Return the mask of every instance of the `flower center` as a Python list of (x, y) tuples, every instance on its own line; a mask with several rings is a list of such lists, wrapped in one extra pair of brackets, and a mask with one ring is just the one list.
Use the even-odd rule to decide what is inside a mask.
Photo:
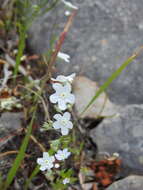
[(49, 164), (49, 160), (45, 160), (45, 163), (48, 164)]
[(66, 98), (67, 94), (66, 96), (66, 92), (65, 94), (64, 92), (60, 94), (61, 98), (64, 98), (62, 99)]
[(67, 123), (67, 120), (63, 119), (61, 122), (63, 126), (64, 124), (64, 127)]

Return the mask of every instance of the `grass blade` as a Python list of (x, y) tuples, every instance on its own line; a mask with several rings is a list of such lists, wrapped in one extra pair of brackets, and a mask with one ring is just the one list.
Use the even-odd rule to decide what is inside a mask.
[(21, 64), (21, 58), (23, 55), (24, 50), (25, 46), (26, 33), (26, 29), (23, 29), (22, 25), (20, 25), (19, 28), (20, 33), (20, 37), (18, 49), (18, 53), (16, 57), (16, 64), (14, 70), (14, 78), (16, 79), (18, 73), (20, 62)]
[(7, 177), (6, 181), (5, 181), (3, 190), (5, 190), (9, 187), (13, 180), (16, 174), (18, 169), (20, 166), (20, 165), (24, 158), (25, 154), (25, 152), (27, 148), (31, 133), (32, 133), (32, 126), (35, 118), (36, 108), (35, 109), (35, 110), (33, 114), (32, 118), (27, 130), (27, 133), (24, 139), (23, 140), (23, 141), (18, 154), (13, 164), (13, 165), (9, 171)]
[[(89, 102), (80, 114), (80, 116), (84, 114), (86, 111), (94, 102), (100, 95), (100, 94), (104, 92), (107, 87), (109, 87), (109, 86), (121, 73), (137, 56), (140, 52), (139, 50), (139, 52), (134, 54), (130, 57), (116, 70), (105, 82), (99, 89), (96, 93), (95, 95)], [(140, 51), (142, 48), (141, 46), (141, 48)]]

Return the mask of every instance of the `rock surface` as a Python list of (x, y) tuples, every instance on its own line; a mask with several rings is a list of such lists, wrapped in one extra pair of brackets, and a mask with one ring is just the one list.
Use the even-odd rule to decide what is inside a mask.
[(130, 176), (122, 180), (120, 180), (114, 183), (108, 188), (106, 189), (109, 190), (142, 190), (143, 188), (143, 176)]
[(93, 141), (97, 144), (99, 152), (107, 152), (111, 154), (115, 152), (118, 152), (123, 162), (123, 168), (122, 173), (123, 175), (132, 174), (143, 174), (143, 105), (130, 105), (120, 110), (120, 115), (112, 118), (104, 119), (102, 123), (98, 125), (98, 127), (92, 130), (91, 129), (90, 135)]
[(75, 107), (76, 112), (79, 117), (83, 118), (87, 117), (88, 118), (95, 118), (95, 119), (99, 117), (110, 117), (116, 114), (117, 113), (117, 109), (115, 105), (111, 103), (106, 94), (104, 93), (102, 93), (90, 107), (81, 117), (80, 114), (90, 101), (99, 89), (99, 88), (96, 82), (92, 81), (89, 79), (83, 76), (79, 76), (75, 78), (73, 85), (73, 90), (76, 98)]
[[(84, 74), (101, 85), (111, 74), (114, 71), (139, 47), (143, 44), (143, 21), (142, 0), (103, 0), (72, 0), (71, 2), (79, 7), (78, 13), (74, 21), (74, 23), (70, 31), (63, 47), (62, 51), (71, 55), (71, 64), (63, 63), (58, 63), (58, 72), (67, 74), (73, 72), (73, 71)], [(138, 64), (142, 62), (143, 58), (140, 56), (135, 62), (128, 66), (118, 79), (114, 81), (108, 90), (109, 97), (112, 102), (123, 105), (128, 104), (138, 104), (143, 103), (142, 93), (143, 91), (143, 74), (142, 76), (143, 68), (143, 64)], [(52, 34), (58, 34), (63, 28), (67, 18), (64, 14), (65, 9), (62, 3), (60, 3), (59, 7), (39, 19), (32, 27), (30, 31), (29, 42), (31, 46), (37, 53), (46, 51), (49, 46), (49, 39)]]
[(23, 116), (23, 113), (22, 112), (16, 113), (10, 112), (6, 112), (2, 114), (0, 118), (0, 150), (8, 141), (9, 140), (12, 138), (14, 133), (19, 129), (21, 129), (21, 120)]

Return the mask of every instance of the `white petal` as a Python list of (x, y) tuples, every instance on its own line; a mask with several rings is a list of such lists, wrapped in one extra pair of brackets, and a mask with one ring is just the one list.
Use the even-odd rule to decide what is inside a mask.
[(62, 154), (62, 150), (58, 150), (57, 153), (58, 155)]
[(43, 158), (39, 158), (38, 157), (37, 162), (39, 165), (43, 165), (44, 163)]
[(68, 98), (66, 99), (67, 101), (68, 102), (72, 104), (76, 103), (75, 102), (75, 96), (73, 94), (69, 94)]
[(48, 168), (45, 166), (41, 166), (40, 169), (42, 171), (44, 171)]
[(43, 159), (49, 159), (49, 156), (48, 152), (43, 152)]
[(58, 91), (62, 86), (62, 85), (58, 83), (54, 83), (52, 86), (55, 91)]
[(70, 120), (71, 116), (72, 115), (68, 112), (65, 112), (63, 115), (63, 117), (67, 119), (68, 120)]
[(55, 103), (57, 103), (58, 99), (58, 97), (56, 93), (53, 94), (49, 97), (50, 101), (50, 102)]
[(55, 157), (54, 156), (50, 156), (49, 160), (52, 162), (56, 161), (55, 160)]
[(66, 101), (61, 100), (59, 101), (58, 102), (58, 106), (60, 110), (66, 110), (67, 106), (65, 102)]
[(67, 54), (60, 52), (58, 53), (58, 57), (62, 59), (66, 62), (70, 62), (69, 58), (70, 60), (70, 56)]
[(67, 83), (63, 88), (65, 89), (62, 89), (66, 92), (69, 92), (67, 93), (71, 92), (71, 84)]
[(66, 77), (64, 75), (60, 75), (55, 79), (58, 81), (62, 82), (66, 82)]
[(55, 114), (53, 117), (54, 119), (59, 120), (63, 117), (62, 116), (61, 114)]
[(75, 6), (71, 3), (64, 0), (61, 1), (67, 6), (74, 9), (78, 9), (79, 8)]
[(54, 130), (55, 129), (60, 129), (61, 127), (59, 122), (57, 121), (53, 123)]
[(67, 158), (72, 154), (69, 152), (67, 151), (69, 150), (65, 149), (64, 148), (63, 153), (65, 156), (65, 158)]
[(67, 78), (69, 82), (72, 82), (76, 75), (76, 73), (72, 73), (74, 74), (69, 75)]
[(53, 166), (54, 166), (52, 162), (51, 164), (49, 164), (46, 166), (49, 171)]
[(73, 128), (73, 124), (70, 120), (67, 124), (67, 128), (72, 129)]
[(62, 135), (68, 135), (69, 131), (68, 128), (62, 127), (61, 130)]
[(61, 155), (62, 154), (56, 153), (58, 154), (55, 154), (56, 159), (58, 160), (62, 160), (63, 159)]

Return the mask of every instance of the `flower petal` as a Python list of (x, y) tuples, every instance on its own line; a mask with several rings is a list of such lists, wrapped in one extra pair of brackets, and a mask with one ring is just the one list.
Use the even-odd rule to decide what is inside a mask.
[(59, 122), (57, 121), (56, 120), (53, 124), (53, 128), (56, 129), (60, 129), (61, 127)]
[(69, 94), (68, 99), (67, 97), (67, 102), (71, 103), (72, 104), (76, 103), (75, 102), (75, 96), (73, 94)]
[(54, 83), (52, 86), (55, 91), (58, 91), (61, 87), (62, 89), (62, 85), (58, 83)]
[(61, 114), (55, 114), (53, 117), (54, 119), (59, 120), (63, 117), (62, 116)]
[(64, 91), (69, 93), (70, 91), (71, 93), (71, 84), (67, 83), (68, 84), (64, 85), (63, 89)]
[(39, 165), (43, 165), (44, 163), (43, 158), (39, 158), (38, 157), (37, 162)]
[(55, 79), (58, 81), (62, 82), (66, 82), (66, 77), (64, 75), (60, 75)]
[(70, 121), (69, 120), (66, 126), (67, 128), (72, 129), (73, 127), (73, 123)]
[(44, 171), (48, 168), (45, 166), (41, 166), (40, 169), (42, 171)]
[(68, 112), (65, 112), (63, 115), (63, 117), (67, 119), (68, 120), (70, 120), (71, 116), (72, 115)]
[(47, 152), (43, 152), (43, 159), (49, 159), (49, 153)]
[(58, 99), (58, 97), (56, 93), (53, 94), (49, 97), (50, 101), (50, 102), (55, 103), (57, 103)]
[(69, 131), (69, 129), (64, 127), (62, 127), (61, 130), (62, 135), (68, 135)]
[(58, 160), (62, 160), (63, 159), (62, 155), (62, 151), (60, 150), (56, 153), (58, 154), (55, 154), (56, 159)]
[(66, 110), (67, 106), (65, 102), (66, 101), (60, 100), (58, 102), (58, 106), (60, 110)]
[(54, 156), (50, 156), (50, 159), (48, 159), (52, 162), (54, 162), (55, 161), (55, 157)]

